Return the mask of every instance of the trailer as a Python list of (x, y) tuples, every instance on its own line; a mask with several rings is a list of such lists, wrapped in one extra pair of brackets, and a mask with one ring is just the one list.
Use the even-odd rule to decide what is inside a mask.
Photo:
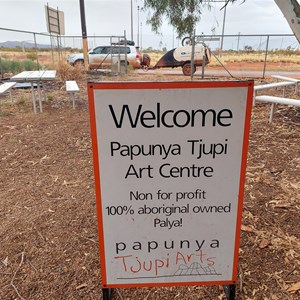
[[(193, 50), (191, 45), (187, 45), (175, 48), (169, 51), (163, 55), (155, 65), (155, 66), (151, 68), (145, 64), (144, 70), (152, 69), (167, 68), (174, 68), (181, 67), (182, 71), (185, 76), (190, 76), (193, 69), (193, 73), (197, 72), (195, 67), (209, 64), (211, 60), (211, 51), (207, 46), (203, 45), (194, 45), (194, 60), (192, 58), (192, 50)], [(194, 69), (192, 67), (192, 61), (194, 61)]]

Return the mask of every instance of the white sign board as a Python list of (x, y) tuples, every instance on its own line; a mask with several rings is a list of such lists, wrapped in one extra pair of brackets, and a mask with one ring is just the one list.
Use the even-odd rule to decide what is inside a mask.
[(221, 284), (232, 284), (236, 280), (244, 180), (252, 99), (253, 81), (241, 82), (151, 82), (101, 83), (89, 83), (89, 98), (99, 230), (102, 281), (104, 287), (161, 286), (172, 285)]

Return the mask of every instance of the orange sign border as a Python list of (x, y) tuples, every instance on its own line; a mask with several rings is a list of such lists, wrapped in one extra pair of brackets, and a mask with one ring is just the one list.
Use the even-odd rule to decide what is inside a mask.
[[(121, 288), (144, 287), (162, 287), (173, 286), (220, 285), (235, 284), (238, 272), (238, 259), (240, 240), (244, 191), (244, 185), (246, 172), (247, 156), (250, 128), (251, 113), (252, 107), (254, 80), (246, 80), (244, 81), (176, 81), (154, 82), (111, 82), (95, 83), (91, 82), (87, 84), (90, 119), (90, 124), (92, 143), (93, 160), (96, 200), (96, 206), (98, 222), (98, 234), (100, 250), (100, 263), (103, 288)], [(121, 284), (111, 284), (107, 283), (106, 270), (105, 250), (104, 245), (104, 230), (102, 220), (102, 210), (101, 187), (100, 181), (101, 177), (99, 167), (100, 158), (98, 156), (98, 139), (96, 129), (96, 123), (94, 90), (111, 90), (116, 89), (120, 90), (135, 89), (170, 89), (193, 88), (233, 88), (248, 87), (245, 118), (244, 123), (244, 131), (241, 168), (239, 189), (238, 204), (234, 253), (232, 280), (227, 281), (197, 282), (177, 282), (155, 283)]]

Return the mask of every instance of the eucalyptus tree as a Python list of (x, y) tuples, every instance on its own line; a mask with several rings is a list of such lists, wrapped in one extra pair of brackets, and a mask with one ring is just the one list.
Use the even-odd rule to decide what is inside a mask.
[(200, 21), (203, 10), (207, 8), (210, 9), (214, 3), (219, 2), (224, 3), (223, 8), (231, 2), (244, 2), (247, 0), (144, 0), (144, 10), (149, 11), (149, 17), (147, 23), (151, 25), (153, 32), (159, 33), (161, 26), (166, 19), (172, 27), (173, 26), (177, 33), (180, 38), (185, 35), (192, 36), (196, 24)]
[[(179, 38), (185, 35), (192, 36), (196, 24), (200, 21), (202, 13), (205, 8), (211, 8), (214, 3), (219, 2), (223, 3), (223, 8), (227, 6), (230, 3), (238, 2), (242, 3), (248, 0), (144, 0), (144, 10), (149, 12), (148, 24), (150, 24), (154, 32), (158, 33), (162, 24), (165, 20), (175, 29)], [(287, 20), (288, 23), (299, 42), (300, 42), (300, 6), (298, 0), (273, 0), (277, 5)]]

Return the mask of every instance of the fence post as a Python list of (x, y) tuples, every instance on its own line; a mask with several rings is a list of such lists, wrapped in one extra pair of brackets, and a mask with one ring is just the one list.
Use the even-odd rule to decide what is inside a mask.
[[(202, 61), (202, 75), (201, 76), (203, 80), (204, 78), (205, 69), (206, 61), (206, 53), (204, 53)], [(206, 48), (204, 48), (205, 50), (206, 52)]]
[(35, 48), (36, 52), (36, 59), (38, 67), (38, 70), (40, 70), (40, 68), (38, 58), (38, 53), (36, 39), (36, 33), (33, 33), (34, 37)]
[(266, 47), (265, 56), (264, 67), (263, 74), (263, 78), (265, 78), (266, 67), (267, 61), (268, 52), (269, 40), (270, 36), (268, 34), (267, 39)]
[(58, 61), (60, 64), (61, 58), (61, 38), (58, 34), (57, 36), (57, 43), (58, 57)]
[(126, 49), (125, 52), (125, 75), (129, 74), (128, 73), (128, 64), (127, 49), (127, 43), (126, 30), (124, 30), (124, 34), (125, 48)]
[(237, 48), (237, 51), (239, 51), (240, 35), (240, 31), (238, 34)]
[(53, 45), (52, 36), (50, 32), (50, 39), (51, 53), (52, 61), (52, 65), (54, 65), (54, 58)]
[[(0, 68), (1, 78), (3, 78), (3, 73), (2, 60), (1, 53), (0, 56)], [(0, 111), (1, 111), (1, 110), (0, 109)]]
[(192, 42), (192, 46), (191, 61), (191, 75), (190, 73), (191, 80), (193, 80), (193, 76), (195, 68), (194, 64), (195, 60), (194, 56), (195, 52), (195, 30), (193, 31)]
[(114, 76), (115, 65), (114, 67), (113, 60), (112, 49), (112, 45), (113, 41), (112, 40), (112, 35), (110, 38), (110, 53), (108, 53), (107, 54), (105, 58), (107, 58), (108, 54), (110, 54), (110, 60), (111, 68), (111, 72)]
[(226, 15), (226, 11), (227, 5), (225, 5), (224, 10), (223, 20), (222, 31), (221, 43), (220, 48), (219, 57), (223, 56), (222, 55), (223, 47), (224, 39), (225, 25)]

